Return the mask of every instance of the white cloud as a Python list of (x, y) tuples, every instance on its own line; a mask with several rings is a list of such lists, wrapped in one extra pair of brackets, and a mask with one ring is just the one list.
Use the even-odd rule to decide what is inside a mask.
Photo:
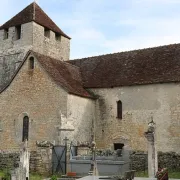
[[(180, 2), (180, 0), (128, 0), (124, 1), (116, 0), (91, 0), (93, 1), (85, 0), (51, 0), (53, 1), (45, 0), (38, 0), (38, 2), (48, 14), (65, 33), (72, 37), (71, 44), (71, 56), (72, 58), (89, 56), (122, 51), (126, 50), (142, 48), (167, 44), (177, 43), (180, 42), (180, 13), (177, 6)], [(32, 2), (32, 0), (18, 0), (22, 3), (17, 4), (17, 2), (13, 0), (2, 1), (0, 8), (0, 25), (10, 18), (16, 13)], [(51, 8), (47, 6), (51, 4)]]

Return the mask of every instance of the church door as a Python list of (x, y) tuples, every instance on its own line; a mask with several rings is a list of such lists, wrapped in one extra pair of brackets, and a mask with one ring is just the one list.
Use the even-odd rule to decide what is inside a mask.
[(22, 141), (25, 142), (23, 141), (28, 140), (29, 130), (29, 117), (27, 116), (26, 115), (23, 119), (23, 128)]

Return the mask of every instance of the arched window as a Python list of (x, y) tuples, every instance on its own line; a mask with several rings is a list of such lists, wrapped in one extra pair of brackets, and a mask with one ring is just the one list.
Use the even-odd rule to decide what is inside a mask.
[(30, 57), (29, 60), (29, 67), (30, 69), (34, 69), (34, 57)]
[(29, 117), (27, 116), (26, 115), (23, 119), (23, 128), (22, 141), (25, 142), (23, 141), (28, 140), (29, 130)]
[(119, 101), (117, 101), (117, 118), (122, 119), (122, 103), (119, 99)]

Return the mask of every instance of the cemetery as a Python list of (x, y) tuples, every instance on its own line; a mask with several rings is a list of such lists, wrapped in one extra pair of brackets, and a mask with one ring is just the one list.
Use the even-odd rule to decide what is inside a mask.
[(170, 172), (168, 173), (169, 169), (173, 170), (173, 167), (178, 173), (174, 172), (175, 178), (179, 179), (178, 171), (180, 170), (180, 166), (179, 162), (180, 158), (179, 154), (172, 154), (168, 153), (163, 155), (163, 153), (158, 154), (156, 150), (155, 136), (155, 126), (154, 122), (150, 122), (147, 130), (144, 134), (147, 139), (148, 149), (147, 154), (140, 152), (132, 152), (128, 146), (124, 146), (120, 149), (113, 151), (109, 149), (97, 150), (95, 141), (75, 146), (71, 143), (68, 143), (69, 139), (65, 138), (64, 145), (54, 145), (46, 141), (37, 143), (37, 151), (31, 152), (28, 149), (28, 141), (26, 140), (22, 145), (19, 152), (5, 152), (0, 154), (0, 180), (12, 180), (47, 179), (51, 180), (59, 179), (65, 180), (74, 179), (91, 180), (91, 177), (95, 177), (95, 179), (104, 179), (131, 180), (139, 176), (143, 176), (147, 172), (148, 177), (143, 178), (166, 180), (169, 178)]

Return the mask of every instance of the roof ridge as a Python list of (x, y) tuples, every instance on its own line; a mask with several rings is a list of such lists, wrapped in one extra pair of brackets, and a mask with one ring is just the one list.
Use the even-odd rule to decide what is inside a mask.
[(76, 68), (79, 69), (81, 68), (77, 66), (69, 63), (69, 60), (68, 62), (66, 61), (62, 61), (59, 59), (46, 55), (45, 55), (33, 50), (31, 50), (32, 54), (33, 52), (42, 56), (48, 57), (52, 59), (58, 61), (56, 62), (64, 63), (71, 66)]
[(110, 55), (114, 55), (118, 54), (129, 53), (141, 51), (146, 50), (151, 50), (152, 49), (166, 47), (176, 45), (180, 45), (180, 43), (172, 43), (174, 44), (162, 45), (156, 46), (145, 48), (136, 49), (123, 51), (119, 52), (104, 54), (95, 56), (91, 56), (87, 57), (74, 59), (70, 59), (68, 62), (70, 61), (83, 60), (91, 58), (96, 58)]

